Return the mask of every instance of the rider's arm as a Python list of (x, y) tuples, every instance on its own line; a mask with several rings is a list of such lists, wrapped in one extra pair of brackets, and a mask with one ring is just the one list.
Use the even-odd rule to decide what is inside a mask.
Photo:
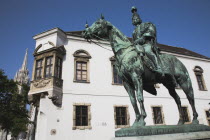
[(134, 41), (134, 45), (138, 45), (136, 44), (143, 45), (145, 42), (145, 37), (143, 36), (138, 38)]
[(156, 28), (154, 24), (150, 23), (144, 23), (147, 24), (147, 28), (146, 26), (147, 29), (145, 33), (143, 35), (145, 39), (145, 40), (152, 41), (152, 40), (155, 41), (156, 39)]
[(136, 44), (143, 45), (145, 42), (145, 37), (141, 35), (140, 28), (141, 27), (136, 27), (138, 28), (135, 33), (135, 36), (133, 36), (134, 40), (134, 45), (138, 45)]

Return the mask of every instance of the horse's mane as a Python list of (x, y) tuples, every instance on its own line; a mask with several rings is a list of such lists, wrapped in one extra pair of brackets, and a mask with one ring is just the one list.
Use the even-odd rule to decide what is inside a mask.
[(112, 22), (107, 21), (107, 24), (112, 27), (112, 31), (115, 32), (116, 35), (122, 40), (126, 42), (127, 42), (131, 43), (129, 39), (128, 39), (126, 35), (125, 35), (116, 27), (112, 24), (110, 23)]

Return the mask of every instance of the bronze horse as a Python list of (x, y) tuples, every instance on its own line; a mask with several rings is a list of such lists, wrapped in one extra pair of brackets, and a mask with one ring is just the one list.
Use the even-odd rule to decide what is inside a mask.
[[(158, 83), (162, 83), (168, 90), (170, 94), (174, 99), (178, 107), (179, 113), (179, 118), (178, 125), (184, 124), (183, 114), (181, 106), (181, 102), (180, 98), (176, 92), (175, 87), (170, 76), (165, 76), (161, 78), (147, 67), (145, 62), (142, 57), (140, 57), (135, 50), (132, 44), (126, 36), (119, 30), (109, 22), (102, 18), (95, 22), (89, 27), (87, 27), (83, 33), (83, 37), (87, 39), (95, 38), (105, 40), (108, 38), (107, 40), (109, 40), (115, 57), (119, 76), (123, 79), (123, 84), (128, 94), (129, 94), (130, 100), (134, 109), (136, 117), (133, 127), (146, 125), (145, 119), (147, 115), (146, 114), (144, 106), (143, 90), (144, 90), (154, 95), (158, 94), (157, 93), (154, 84)], [(198, 115), (195, 108), (194, 99), (194, 95), (190, 77), (186, 68), (177, 58), (171, 55), (167, 54), (160, 54), (160, 59), (162, 60), (163, 66), (168, 67), (167, 69), (181, 87), (185, 93), (190, 104), (192, 108), (193, 113), (193, 117), (192, 124), (198, 124), (199, 122), (197, 119)], [(137, 99), (140, 105), (140, 112), (137, 104)]]

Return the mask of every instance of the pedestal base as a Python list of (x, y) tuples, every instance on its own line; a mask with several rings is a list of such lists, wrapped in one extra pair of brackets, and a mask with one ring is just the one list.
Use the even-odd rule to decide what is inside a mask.
[(187, 134), (193, 132), (197, 132), (208, 131), (208, 132), (210, 136), (210, 127), (205, 125), (197, 125), (190, 124), (186, 125), (170, 125), (152, 126), (146, 126), (136, 127), (124, 128), (116, 131), (115, 133), (115, 137), (123, 137), (144, 136), (159, 135), (170, 134), (174, 134), (178, 133)]
[(195, 132), (185, 133), (169, 134), (158, 135), (146, 136), (141, 136), (125, 137), (117, 137), (110, 140), (209, 140), (210, 138), (210, 131), (204, 131), (202, 132)]

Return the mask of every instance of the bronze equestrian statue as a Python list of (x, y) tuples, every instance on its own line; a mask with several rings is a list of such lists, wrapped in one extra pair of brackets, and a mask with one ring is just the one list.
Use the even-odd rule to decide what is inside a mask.
[[(161, 83), (167, 88), (170, 94), (174, 99), (178, 107), (179, 113), (179, 118), (178, 125), (184, 124), (183, 113), (182, 111), (180, 98), (175, 90), (175, 85), (173, 81), (174, 80), (179, 84), (185, 93), (193, 111), (193, 117), (192, 124), (198, 124), (199, 122), (197, 119), (198, 115), (195, 108), (194, 95), (190, 77), (186, 68), (183, 63), (173, 56), (168, 54), (159, 54), (159, 57), (162, 64), (162, 69), (164, 69), (165, 76), (159, 74), (154, 70), (155, 66), (152, 67), (153, 64), (147, 55), (139, 55), (139, 53), (136, 49), (136, 44), (142, 44), (140, 43), (136, 43), (132, 44), (126, 36), (119, 30), (109, 22), (104, 19), (104, 17), (100, 17), (102, 18), (93, 23), (92, 26), (86, 28), (82, 35), (87, 39), (91, 39), (93, 38), (110, 41), (110, 42), (116, 61), (117, 68), (119, 76), (122, 78), (124, 87), (129, 95), (131, 102), (135, 112), (136, 117), (133, 127), (142, 126), (146, 125), (145, 119), (147, 115), (145, 111), (144, 105), (143, 90), (154, 95), (158, 94), (157, 93), (154, 84)], [(145, 39), (145, 42), (150, 42), (146, 39), (153, 39), (152, 35), (148, 35)], [(137, 100), (140, 105), (140, 112), (137, 105)], [(141, 47), (139, 51), (143, 50)], [(157, 61), (157, 65), (159, 64)]]

